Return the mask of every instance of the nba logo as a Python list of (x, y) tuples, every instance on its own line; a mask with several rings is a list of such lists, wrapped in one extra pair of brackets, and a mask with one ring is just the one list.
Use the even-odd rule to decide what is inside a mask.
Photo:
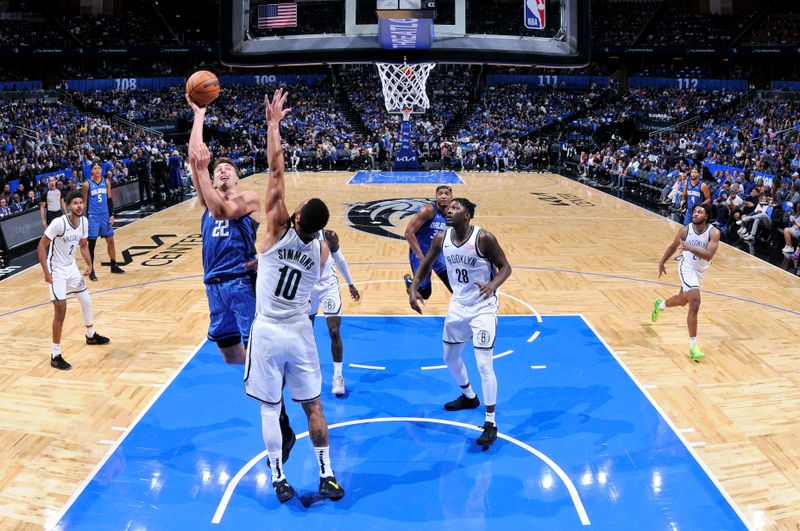
[(546, 4), (545, 0), (525, 0), (524, 5), (525, 12), (524, 19), (524, 24), (527, 29), (545, 29), (545, 8)]

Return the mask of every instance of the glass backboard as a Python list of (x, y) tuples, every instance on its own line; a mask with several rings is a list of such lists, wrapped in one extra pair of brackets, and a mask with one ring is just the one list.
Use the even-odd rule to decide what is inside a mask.
[[(429, 62), (444, 63), (530, 65), (575, 67), (589, 64), (590, 20), (589, 0), (315, 0), (288, 2), (261, 0), (220, 1), (221, 19), (220, 37), (222, 62), (232, 66), (273, 66), (389, 62)], [(432, 29), (416, 27), (414, 20), (432, 20)], [(397, 35), (386, 37), (385, 31), (396, 31)]]

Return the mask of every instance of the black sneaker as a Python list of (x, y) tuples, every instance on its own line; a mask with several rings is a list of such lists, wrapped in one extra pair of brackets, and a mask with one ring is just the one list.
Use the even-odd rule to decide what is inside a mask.
[(109, 343), (110, 339), (106, 337), (102, 336), (96, 333), (91, 337), (86, 336), (86, 343), (90, 345), (104, 345)]
[(286, 502), (295, 496), (295, 491), (288, 483), (286, 479), (284, 479), (278, 482), (273, 482), (273, 487), (277, 496), (278, 500), (282, 503)]
[(51, 357), (51, 366), (60, 370), (69, 370), (73, 367), (60, 355), (59, 355), (54, 358)]
[(321, 477), (320, 479), (319, 494), (330, 499), (335, 501), (341, 499), (345, 493), (344, 489), (336, 483), (336, 479), (333, 477)]
[(411, 275), (407, 274), (404, 277), (405, 287), (406, 285), (406, 291), (409, 292), (413, 281), (413, 277)]
[(110, 268), (110, 272), (114, 274), (124, 274), (125, 272), (124, 270), (119, 267), (116, 263), (112, 263), (111, 267)]
[(483, 424), (483, 431), (480, 437), (475, 441), (479, 446), (483, 446), (484, 450), (490, 446), (496, 441), (497, 437), (497, 426), (491, 423), (487, 422)]
[(97, 277), (93, 269), (88, 276), (89, 280), (93, 281), (97, 281)]
[(458, 398), (450, 402), (444, 403), (444, 408), (448, 411), (454, 411), (466, 409), (474, 409), (480, 407), (480, 402), (476, 394), (476, 396), (472, 398), (469, 398), (462, 394)]
[(286, 432), (282, 432), (283, 436), (282, 447), (282, 462), (285, 464), (288, 460), (292, 449), (296, 442), (296, 436), (293, 430), (289, 426), (288, 431), (288, 435), (287, 437)]

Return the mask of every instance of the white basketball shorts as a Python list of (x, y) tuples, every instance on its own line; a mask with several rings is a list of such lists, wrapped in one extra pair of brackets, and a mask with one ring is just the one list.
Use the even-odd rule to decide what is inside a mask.
[(320, 397), (322, 380), (318, 353), (314, 337), (312, 324), (307, 316), (303, 315), (285, 319), (273, 319), (257, 314), (250, 336), (245, 366), (244, 381), (245, 390), (248, 395), (262, 402), (273, 404), (280, 403), (283, 393), (282, 389), (284, 378), (292, 399), (298, 402), (310, 402)]
[(474, 348), (490, 349), (494, 347), (496, 332), (498, 307), (496, 295), (487, 300), (473, 306), (466, 306), (451, 300), (443, 331), (443, 342), (455, 344), (463, 343), (472, 339)]

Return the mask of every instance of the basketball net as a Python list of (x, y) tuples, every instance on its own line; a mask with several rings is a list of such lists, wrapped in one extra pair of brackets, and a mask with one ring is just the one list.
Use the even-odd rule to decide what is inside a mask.
[(415, 110), (426, 110), (431, 106), (426, 93), (426, 82), (431, 71), (435, 67), (435, 63), (424, 63), (408, 64), (404, 61), (402, 64), (386, 63), (376, 63), (381, 80), (385, 106), (388, 112), (394, 114), (402, 113), (404, 121), (408, 121), (408, 116)]

